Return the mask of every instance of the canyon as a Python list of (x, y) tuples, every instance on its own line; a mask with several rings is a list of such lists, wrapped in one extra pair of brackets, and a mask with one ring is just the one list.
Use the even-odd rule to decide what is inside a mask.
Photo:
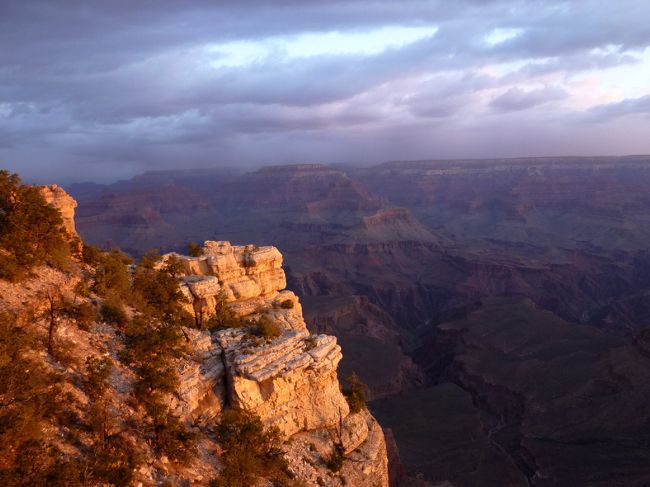
[[(275, 246), (283, 250), (288, 288), (300, 298), (310, 333), (335, 335), (343, 351), (341, 374), (355, 372), (370, 386), (371, 410), (395, 438), (403, 466), (409, 475), (423, 474), (428, 481), (459, 485), (643, 485), (650, 475), (643, 445), (647, 443), (646, 381), (648, 353), (646, 329), (650, 315), (650, 256), (648, 252), (650, 157), (639, 156), (620, 158), (551, 158), (496, 160), (390, 162), (370, 167), (304, 165), (267, 167), (256, 171), (212, 170), (152, 172), (110, 185), (78, 185), (68, 188), (78, 201), (77, 226), (85, 240), (104, 246), (116, 245), (138, 256), (154, 245), (168, 252), (182, 252), (190, 241), (223, 240)], [(610, 462), (599, 462), (604, 451), (617, 451)]]

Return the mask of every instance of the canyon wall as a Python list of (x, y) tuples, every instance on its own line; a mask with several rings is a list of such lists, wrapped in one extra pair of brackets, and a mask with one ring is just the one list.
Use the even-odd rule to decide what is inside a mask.
[[(288, 441), (287, 457), (291, 471), (309, 485), (388, 485), (387, 454), (382, 428), (367, 410), (351, 413), (338, 381), (337, 368), (343, 355), (335, 337), (321, 334), (313, 335), (308, 332), (298, 299), (292, 292), (284, 290), (286, 283), (280, 252), (274, 247), (234, 246), (227, 242), (206, 241), (200, 257), (189, 257), (176, 254), (166, 254), (165, 261), (173, 255), (179, 258), (185, 271), (181, 287), (188, 300), (187, 308), (197, 319), (208, 320), (222, 301), (238, 316), (253, 320), (265, 317), (281, 328), (279, 336), (264, 340), (254, 336), (246, 329), (232, 328), (211, 333), (193, 330), (190, 338), (195, 355), (183, 368), (180, 394), (177, 403), (177, 412), (191, 421), (208, 414), (216, 415), (225, 408), (242, 409), (256, 413), (268, 426), (276, 426)], [(331, 455), (337, 444), (342, 445), (345, 455), (343, 466), (337, 475), (330, 472), (322, 461)]]

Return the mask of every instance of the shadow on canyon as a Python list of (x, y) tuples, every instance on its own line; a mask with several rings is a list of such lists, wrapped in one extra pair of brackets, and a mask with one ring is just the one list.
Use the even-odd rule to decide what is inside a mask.
[(86, 184), (68, 188), (78, 201), (77, 226), (86, 241), (105, 246), (116, 245), (136, 255), (157, 244), (164, 251), (185, 249), (188, 242), (210, 239), (276, 245), (284, 254), (290, 288), (300, 295), (311, 331), (336, 334), (343, 348), (342, 375), (355, 370), (370, 387), (371, 407), (384, 426), (393, 430), (407, 473), (422, 472), (430, 480), (466, 485), (643, 485), (650, 480), (650, 415), (646, 406), (650, 397), (650, 265), (650, 157), (619, 158), (556, 158), (478, 161), (428, 161), (389, 163), (367, 168), (308, 165), (268, 167), (251, 173), (222, 170), (152, 172), (107, 186)]

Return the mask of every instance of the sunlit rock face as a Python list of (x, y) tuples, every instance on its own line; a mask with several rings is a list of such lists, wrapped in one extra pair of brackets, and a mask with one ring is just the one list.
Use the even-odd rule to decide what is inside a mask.
[[(227, 242), (208, 241), (204, 244), (202, 257), (190, 257), (174, 254), (164, 256), (164, 261), (174, 255), (181, 260), (185, 273), (181, 278), (181, 288), (187, 299), (187, 308), (197, 319), (206, 320), (214, 313), (218, 302), (224, 302), (240, 318), (255, 319), (264, 316), (280, 328), (279, 336), (265, 339), (254, 335), (249, 328), (233, 328), (211, 332), (192, 330), (187, 336), (194, 354), (181, 365), (181, 384), (175, 404), (176, 412), (188, 421), (217, 416), (224, 408), (239, 408), (255, 413), (269, 426), (277, 427), (284, 437), (290, 440), (287, 455), (291, 470), (309, 485), (388, 485), (387, 455), (382, 429), (368, 411), (352, 414), (338, 382), (337, 369), (342, 357), (341, 349), (333, 335), (310, 335), (303, 318), (301, 305), (295, 294), (284, 289), (286, 281), (280, 252), (274, 247), (234, 246)], [(331, 454), (338, 442), (346, 455), (340, 474), (332, 476), (322, 460)], [(304, 459), (311, 455), (315, 457), (307, 465)]]
[(40, 187), (40, 191), (46, 202), (60, 210), (63, 221), (66, 230), (71, 236), (78, 237), (75, 225), (75, 208), (77, 207), (77, 203), (75, 199), (67, 193), (64, 189), (54, 183), (53, 185), (43, 186)]

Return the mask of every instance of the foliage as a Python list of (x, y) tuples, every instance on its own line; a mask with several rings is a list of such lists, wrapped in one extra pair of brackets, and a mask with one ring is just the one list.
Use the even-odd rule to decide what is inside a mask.
[(149, 315), (140, 314), (129, 323), (125, 330), (127, 348), (121, 356), (125, 361), (135, 368), (137, 379), (134, 389), (135, 395), (144, 408), (151, 420), (150, 430), (158, 450), (173, 460), (186, 463), (196, 452), (195, 440), (197, 436), (189, 430), (174, 416), (170, 412), (165, 400), (166, 395), (175, 393), (179, 384), (179, 379), (174, 360), (186, 355), (187, 350), (179, 325), (172, 321), (161, 322)]
[(287, 463), (283, 456), (281, 435), (276, 428), (265, 428), (259, 417), (252, 413), (241, 410), (228, 410), (223, 412), (215, 430), (217, 439), (223, 451), (222, 460), (224, 466), (218, 477), (210, 484), (215, 486), (244, 487), (254, 485), (257, 480), (263, 478), (278, 482), (287, 482), (289, 478), (287, 471)]
[(343, 446), (340, 442), (336, 442), (330, 455), (326, 460), (326, 465), (331, 471), (336, 472), (340, 471), (343, 465), (344, 459), (344, 450)]
[(192, 241), (188, 243), (188, 255), (192, 257), (198, 257), (202, 256), (204, 252), (203, 251), (202, 247), (198, 244)]
[(92, 289), (99, 295), (107, 299), (112, 298), (116, 301), (118, 300), (128, 302), (131, 295), (131, 282), (127, 267), (132, 262), (130, 258), (118, 250), (112, 250), (107, 252), (103, 252), (95, 248), (88, 246), (84, 246), (84, 259), (95, 268), (95, 283)]
[(142, 462), (133, 447), (123, 438), (117, 436), (107, 441), (105, 445), (98, 444), (94, 444), (91, 450), (83, 459), (84, 485), (109, 485), (119, 487), (124, 487), (132, 485), (135, 468)]
[(61, 316), (65, 314), (70, 309), (72, 305), (65, 300), (57, 288), (50, 288), (42, 292), (41, 296), (47, 301), (48, 305), (42, 316), (47, 320), (48, 328), (47, 349), (50, 356), (54, 356), (54, 343), (55, 333), (59, 323)]
[(12, 281), (17, 281), (24, 278), (34, 266), (46, 264), (59, 269), (65, 270), (69, 267), (71, 250), (70, 239), (63, 225), (63, 221), (59, 210), (47, 204), (38, 188), (22, 184), (18, 176), (2, 169), (0, 176), (0, 278)]
[(282, 328), (277, 323), (272, 320), (266, 315), (261, 315), (257, 320), (250, 322), (252, 326), (254, 326), (256, 330), (257, 335), (267, 339), (272, 339), (278, 337), (282, 334)]
[(86, 359), (85, 378), (85, 389), (90, 399), (87, 410), (87, 420), (94, 437), (94, 441), (90, 449), (83, 458), (83, 470), (86, 476), (85, 481), (94, 485), (102, 485), (106, 484), (120, 486), (130, 485), (133, 475), (133, 471), (140, 461), (131, 444), (119, 435), (120, 425), (119, 415), (112, 405), (112, 400), (107, 393), (110, 386), (109, 379), (114, 367), (113, 361), (108, 357), (99, 358), (91, 356)]
[(151, 316), (144, 315), (138, 315), (127, 326), (125, 330), (126, 348), (122, 354), (123, 360), (128, 364), (135, 367), (138, 378), (135, 388), (136, 395), (142, 402), (151, 415), (154, 417), (164, 394), (175, 392), (179, 381), (177, 372), (173, 360), (184, 356), (187, 350), (179, 327), (169, 323), (156, 323)]
[(210, 330), (216, 329), (239, 328), (249, 325), (246, 321), (236, 316), (229, 306), (227, 305), (225, 293), (222, 292), (216, 296), (216, 301), (214, 313), (208, 321), (205, 327)]
[(69, 313), (72, 318), (74, 318), (80, 328), (88, 331), (90, 327), (97, 319), (97, 312), (95, 308), (91, 303), (87, 302), (82, 302), (73, 306), (69, 309)]
[(155, 252), (149, 252), (142, 257), (135, 270), (132, 288), (133, 303), (139, 311), (164, 322), (179, 326), (190, 326), (192, 322), (191, 315), (180, 305), (187, 300), (180, 290), (176, 276), (181, 272), (179, 259), (170, 259), (163, 265), (159, 265), (161, 259)]
[(79, 297), (86, 298), (90, 296), (90, 290), (86, 281), (84, 280), (80, 280), (75, 286), (73, 290), (75, 297)]
[(97, 247), (89, 244), (84, 244), (82, 251), (82, 262), (83, 262), (92, 266), (97, 266), (101, 261), (103, 251)]
[(62, 414), (61, 395), (58, 377), (46, 369), (40, 360), (31, 357), (29, 351), (38, 346), (36, 337), (29, 333), (28, 328), (15, 317), (3, 312), (0, 315), (0, 485), (7, 486), (48, 485), (64, 485), (60, 474), (70, 466), (62, 459), (60, 453), (48, 443), (43, 433), (45, 424), (56, 419)]
[(283, 301), (280, 303), (280, 308), (285, 309), (291, 309), (294, 307), (294, 303), (292, 300), (288, 299)]
[(354, 372), (347, 378), (347, 386), (343, 388), (343, 393), (348, 403), (351, 413), (357, 413), (367, 408), (366, 391), (367, 387)]
[(161, 453), (167, 456), (170, 460), (182, 463), (190, 461), (197, 454), (196, 440), (198, 435), (189, 429), (175, 416), (168, 414), (161, 420), (154, 421), (154, 433), (157, 447)]
[(121, 300), (115, 296), (109, 296), (101, 306), (101, 318), (107, 323), (119, 326), (123, 326), (128, 322), (128, 318)]
[(97, 358), (93, 356), (89, 356), (86, 360), (85, 380), (86, 384), (86, 389), (91, 399), (95, 400), (103, 397), (108, 387), (108, 379), (112, 372), (114, 366), (112, 361), (109, 357)]

